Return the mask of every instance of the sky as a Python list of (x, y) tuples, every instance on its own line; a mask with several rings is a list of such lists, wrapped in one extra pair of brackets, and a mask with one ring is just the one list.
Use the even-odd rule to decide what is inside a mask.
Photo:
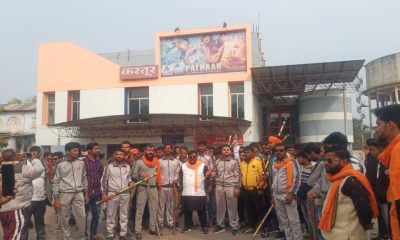
[(0, 103), (5, 103), (13, 98), (26, 99), (36, 95), (38, 44), (45, 42), (68, 40), (95, 53), (131, 50), (154, 49), (156, 32), (173, 30), (177, 26), (181, 29), (188, 29), (221, 26), (223, 22), (233, 25), (245, 23), (258, 24), (262, 40), (262, 49), (268, 65), (279, 65), (363, 59), (367, 62), (386, 55), (400, 52), (400, 33), (399, 29), (400, 17), (400, 1), (396, 0), (273, 0), (205, 0), (199, 1), (167, 0), (148, 0), (144, 1), (124, 0), (67, 0), (37, 0), (33, 1), (9, 0), (0, 0), (0, 80), (1, 86)]

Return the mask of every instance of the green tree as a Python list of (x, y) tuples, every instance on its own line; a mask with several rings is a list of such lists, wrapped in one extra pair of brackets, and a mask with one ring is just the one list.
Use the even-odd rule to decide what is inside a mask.
[(8, 104), (21, 104), (22, 102), (23, 101), (17, 98), (15, 98), (11, 99), (9, 102), (8, 100)]
[(6, 138), (2, 137), (0, 137), (0, 149), (5, 148), (8, 146), (8, 142)]
[(24, 103), (35, 103), (37, 99), (37, 97), (35, 96), (31, 97), (29, 97), (24, 100)]
[(365, 145), (365, 141), (369, 138), (370, 138), (370, 131), (368, 126), (364, 124), (363, 123), (361, 119), (353, 118), (353, 136), (354, 138), (353, 149), (362, 150)]

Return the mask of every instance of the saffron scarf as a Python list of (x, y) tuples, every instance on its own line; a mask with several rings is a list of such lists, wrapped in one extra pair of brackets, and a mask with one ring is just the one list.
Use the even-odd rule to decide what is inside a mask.
[[(391, 178), (391, 176), (395, 176), (396, 170), (395, 171), (396, 165), (395, 167), (393, 163), (392, 165), (392, 169), (390, 169), (390, 165), (391, 161), (396, 161), (397, 159), (395, 155), (396, 160), (391, 159), (391, 157), (395, 147), (400, 144), (400, 134), (398, 134), (393, 140), (384, 150), (378, 157), (378, 158), (382, 163), (384, 165), (388, 167), (389, 169), (389, 176), (391, 183), (389, 184), (389, 188), (387, 192), (387, 197), (388, 201), (392, 202), (398, 199), (400, 195), (400, 189), (393, 187), (398, 180), (397, 176)], [(396, 154), (400, 154), (400, 153), (397, 152)]]
[(274, 167), (278, 169), (283, 168), (281, 167), (288, 166), (286, 167), (287, 181), (287, 190), (289, 193), (291, 189), (293, 184), (293, 165), (288, 163), (292, 162), (293, 159), (291, 158), (286, 158), (282, 161), (278, 162), (276, 158), (274, 162)]
[(339, 190), (341, 182), (348, 176), (352, 176), (356, 178), (362, 185), (366, 189), (368, 194), (368, 198), (371, 206), (374, 218), (376, 218), (378, 214), (378, 209), (377, 204), (374, 193), (367, 179), (363, 174), (356, 170), (355, 171), (349, 162), (340, 170), (340, 172), (334, 175), (327, 173), (327, 180), (331, 182), (330, 191), (329, 189), (328, 195), (325, 201), (325, 205), (322, 214), (319, 226), (319, 229), (329, 231), (332, 229), (334, 222), (335, 214), (335, 210), (337, 207), (337, 194)]
[(400, 143), (400, 134), (398, 134), (393, 140), (384, 150), (378, 157), (378, 158), (383, 164), (384, 165), (389, 168), (390, 166), (390, 157), (393, 150), (396, 145)]
[(188, 168), (194, 170), (195, 175), (194, 178), (195, 178), (194, 181), (194, 189), (195, 187), (194, 191), (197, 192), (199, 188), (198, 175), (198, 169), (202, 163), (202, 161), (198, 160), (194, 165), (190, 164), (190, 162), (187, 162), (186, 165)]
[(156, 181), (157, 185), (160, 186), (161, 186), (162, 182), (162, 179), (161, 170), (158, 158), (154, 157), (153, 157), (152, 161), (148, 160), (145, 156), (144, 154), (142, 157), (142, 159), (143, 161), (147, 167), (152, 168), (156, 167), (157, 176)]

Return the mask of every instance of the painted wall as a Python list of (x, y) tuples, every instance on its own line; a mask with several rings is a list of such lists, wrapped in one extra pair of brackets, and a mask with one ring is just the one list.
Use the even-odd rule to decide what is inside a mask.
[[(299, 105), (299, 116), (300, 138), (300, 143), (315, 142), (320, 142), (328, 135), (333, 132), (343, 132), (348, 138), (348, 142), (353, 142), (353, 136), (352, 113), (350, 92), (345, 92), (345, 108), (343, 102), (343, 91), (339, 91), (331, 90), (325, 97), (325, 92), (318, 92), (311, 95), (301, 97)], [(344, 114), (344, 110), (346, 110), (346, 114)]]
[(33, 133), (35, 132), (36, 124), (36, 115), (34, 111), (26, 112), (20, 112), (17, 111), (13, 112), (1, 112), (0, 115), (0, 132), (10, 132), (14, 133), (23, 132)]
[(213, 83), (213, 106), (214, 116), (230, 117), (230, 107), (229, 84), (228, 82), (220, 82), (216, 83)]
[(252, 87), (252, 81), (245, 81), (244, 84), (244, 88), (245, 116), (245, 120), (248, 120), (252, 122), (250, 128), (245, 132), (244, 136), (244, 140), (247, 144), (252, 142), (255, 141), (260, 141), (261, 135), (262, 137), (261, 130), (262, 132), (261, 125), (261, 111), (259, 103), (257, 99), (253, 94)]
[(184, 84), (186, 85), (163, 86), (149, 86), (149, 113), (169, 113), (192, 114), (198, 114), (198, 88), (197, 84)]
[(366, 84), (367, 90), (375, 87), (393, 83), (397, 83), (400, 82), (400, 53), (385, 56), (374, 60), (370, 62), (366, 65)]
[(120, 115), (124, 115), (124, 111), (125, 99), (124, 100), (125, 92), (125, 88), (112, 88), (108, 89), (102, 89), (84, 90), (80, 91), (80, 119), (89, 118), (103, 116)]

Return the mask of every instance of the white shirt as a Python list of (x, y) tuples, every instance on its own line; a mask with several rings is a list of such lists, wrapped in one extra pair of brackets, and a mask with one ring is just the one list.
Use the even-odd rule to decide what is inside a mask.
[[(32, 179), (33, 191), (32, 201), (42, 201), (46, 199), (45, 180), (44, 180), (46, 172), (44, 170), (41, 175), (37, 178), (33, 180)], [(32, 161), (41, 161), (38, 159), (27, 160), (27, 165), (32, 166), (31, 160)]]

